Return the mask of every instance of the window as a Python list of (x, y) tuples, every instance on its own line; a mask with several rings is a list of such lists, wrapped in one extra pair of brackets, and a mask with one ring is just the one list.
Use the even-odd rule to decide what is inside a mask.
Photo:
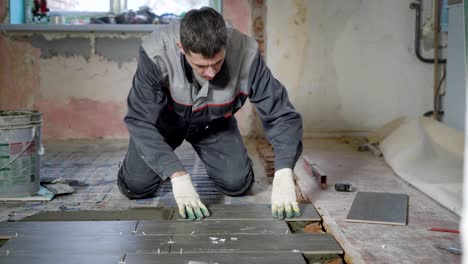
[[(150, 24), (170, 21), (171, 18), (177, 18), (185, 12), (194, 8), (199, 8), (203, 6), (210, 6), (220, 11), (221, 9), (221, 0), (97, 0), (49, 0), (45, 1), (41, 0), (14, 0), (15, 5), (10, 6), (10, 10), (11, 24), (28, 24), (32, 23), (49, 24), (145, 24)], [(129, 16), (143, 19), (117, 19), (120, 17), (128, 18)], [(161, 17), (168, 18), (168, 20), (156, 19)], [(146, 20), (141, 16), (146, 16)]]
[(83, 0), (48, 0), (47, 2), (49, 9), (53, 12), (110, 12), (119, 13), (131, 10), (135, 11), (144, 6), (148, 6), (152, 11), (158, 15), (166, 13), (170, 13), (178, 15), (190, 9), (197, 8), (204, 6), (210, 6), (213, 1), (207, 0), (176, 0), (178, 1), (170, 0), (113, 0), (109, 1)]
[(110, 1), (106, 1), (84, 0), (49, 0), (47, 3), (49, 9), (53, 12), (108, 12), (111, 10), (110, 5)]

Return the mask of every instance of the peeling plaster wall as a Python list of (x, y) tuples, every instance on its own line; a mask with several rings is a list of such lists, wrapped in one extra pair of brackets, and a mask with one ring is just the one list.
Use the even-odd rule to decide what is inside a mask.
[(6, 19), (7, 11), (7, 1), (3, 0), (4, 1), (0, 1), (0, 23), (1, 23)]
[(421, 116), (424, 112), (432, 108), (432, 66), (419, 62), (414, 54), (414, 10), (409, 9), (410, 1), (366, 0), (315, 0), (275, 1), (269, 0), (267, 4), (267, 62), (275, 76), (287, 87), (291, 99), (296, 107), (303, 115), (305, 134), (329, 132), (360, 131), (372, 130), (401, 115), (413, 117)]
[[(243, 33), (251, 36), (251, 11), (252, 9), (249, 0), (223, 0), (223, 15), (226, 21), (231, 24), (231, 26), (237, 29)], [(235, 115), (238, 121), (238, 125), (241, 135), (246, 136), (250, 136), (253, 132), (255, 119), (252, 105), (248, 100), (241, 109)]]
[(126, 98), (137, 63), (138, 50), (144, 34), (135, 33), (131, 35), (121, 34), (75, 33), (71, 34), (59, 33), (35, 34), (26, 35), (22, 34), (9, 33), (0, 37), (0, 56), (2, 64), (0, 71), (0, 109), (11, 109), (32, 108), (41, 111), (44, 115), (43, 134), (44, 138), (121, 138), (129, 136), (123, 122), (123, 117), (126, 111)]
[[(12, 33), (0, 34), (0, 109), (17, 109), (34, 108), (44, 113), (43, 137), (59, 139), (76, 138), (125, 138), (129, 136), (123, 120), (126, 110), (126, 99), (137, 64), (138, 51), (142, 37), (147, 33), (115, 33), (42, 33), (34, 34), (18, 34)], [(234, 27), (249, 35), (250, 23), (250, 5), (248, 0), (236, 1), (225, 1), (224, 11)], [(252, 107), (248, 104), (236, 115), (242, 135), (247, 135), (251, 132), (252, 116)], [(0, 18), (6, 14), (6, 1), (0, 1)]]

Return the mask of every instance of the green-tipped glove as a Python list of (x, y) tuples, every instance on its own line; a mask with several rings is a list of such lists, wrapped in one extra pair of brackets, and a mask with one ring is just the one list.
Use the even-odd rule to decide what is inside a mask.
[(181, 217), (185, 219), (187, 218), (191, 220), (204, 218), (210, 216), (209, 212), (205, 205), (201, 202), (199, 196), (192, 183), (191, 178), (189, 174), (185, 174), (185, 175), (173, 178), (171, 180), (174, 197), (177, 203), (179, 209), (179, 213)]
[(296, 199), (295, 188), (292, 169), (288, 168), (284, 168), (279, 170), (275, 172), (274, 176), (272, 193), (271, 198), (272, 214), (274, 218), (282, 219), (296, 217), (300, 216), (300, 210)]

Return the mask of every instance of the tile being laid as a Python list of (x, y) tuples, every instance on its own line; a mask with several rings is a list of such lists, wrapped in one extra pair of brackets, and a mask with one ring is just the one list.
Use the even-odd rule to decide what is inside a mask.
[(407, 194), (393, 193), (362, 192), (361, 192), (358, 192), (353, 202), (346, 219), (347, 222), (375, 223), (397, 225), (407, 225), (408, 206), (409, 198)]
[(137, 225), (138, 221), (66, 221), (62, 222), (0, 222), (0, 236), (20, 237), (43, 236), (41, 237), (62, 235), (71, 237), (84, 236), (117, 236), (132, 235)]
[[(242, 205), (226, 205), (215, 204), (207, 206), (210, 211), (211, 216), (203, 219), (207, 221), (220, 220), (275, 220), (272, 216), (271, 209), (270, 205), (260, 205), (256, 204)], [(320, 221), (321, 219), (318, 213), (315, 208), (312, 204), (300, 204), (301, 216), (296, 218), (286, 219), (284, 220), (289, 221)], [(178, 214), (173, 215), (177, 218)]]
[(245, 263), (268, 264), (280, 263), (295, 264), (306, 264), (306, 262), (300, 253), (289, 252), (285, 253), (281, 253), (269, 252), (265, 254), (246, 253), (244, 254), (234, 253), (212, 254), (199, 253), (195, 254), (188, 253), (188, 254), (182, 252), (182, 254), (159, 254), (161, 255), (153, 254), (127, 254), (125, 258), (125, 264), (178, 264), (183, 263), (204, 264), (213, 263), (234, 264)]
[(190, 253), (257, 253), (273, 252), (277, 253), (286, 252), (300, 252), (304, 254), (342, 254), (343, 252), (341, 248), (332, 236), (328, 234), (301, 234), (279, 235), (264, 235), (260, 234), (250, 235), (222, 235), (218, 236), (206, 235), (199, 235), (195, 237), (188, 235), (173, 235), (170, 253), (177, 254), (181, 252)]
[(289, 234), (289, 226), (283, 221), (261, 220), (242, 220), (234, 221), (214, 220), (212, 221), (140, 221), (135, 234), (140, 235), (162, 235), (166, 234), (185, 235), (190, 235), (195, 236), (200, 234), (217, 235), (240, 234)]

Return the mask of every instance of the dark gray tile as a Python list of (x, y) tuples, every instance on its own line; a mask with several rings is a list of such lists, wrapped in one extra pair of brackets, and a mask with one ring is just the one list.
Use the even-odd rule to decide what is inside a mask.
[(138, 221), (95, 221), (91, 222), (87, 221), (66, 221), (62, 222), (0, 222), (0, 236), (25, 237), (29, 237), (64, 236), (68, 237), (87, 236), (118, 236), (133, 235), (133, 232), (136, 228)]
[(125, 258), (125, 264), (159, 264), (157, 263), (166, 264), (179, 264), (183, 263), (200, 264), (210, 264), (214, 263), (225, 264), (242, 264), (246, 263), (267, 264), (279, 263), (286, 264), (306, 264), (306, 262), (301, 254), (292, 252), (284, 253), (279, 253), (269, 252), (265, 254), (245, 253), (247, 254), (239, 253), (204, 254), (203, 253), (199, 254), (163, 254), (159, 255), (151, 254), (140, 254), (136, 255), (132, 254), (127, 254)]
[(133, 208), (128, 210), (114, 211), (99, 211), (95, 210), (69, 211), (56, 211), (42, 212), (25, 218), (21, 221), (120, 221), (143, 220), (167, 220), (171, 218), (174, 212), (173, 208)]
[(28, 255), (18, 255), (0, 256), (0, 263), (5, 264), (17, 264), (21, 263), (36, 264), (61, 264), (65, 263), (70, 264), (99, 263), (112, 263), (116, 264), (123, 259), (119, 254), (84, 254), (70, 255), (66, 254), (54, 255), (43, 255), (35, 253)]
[(342, 254), (343, 251), (333, 237), (327, 234), (299, 234), (277, 235), (266, 235), (256, 234), (254, 235), (224, 235), (220, 236), (202, 235), (195, 236), (179, 235), (174, 235), (172, 239), (171, 253), (177, 254), (181, 252), (190, 253), (230, 253), (234, 252), (238, 253), (281, 252), (300, 252), (306, 254)]
[[(226, 205), (215, 204), (207, 206), (210, 211), (211, 216), (204, 219), (209, 221), (216, 220), (276, 220), (272, 217), (270, 205), (256, 205), (252, 204), (246, 205)], [(301, 216), (296, 218), (286, 219), (284, 220), (288, 221), (320, 221), (321, 219), (318, 213), (315, 208), (312, 204), (300, 204), (301, 212)], [(177, 210), (174, 215), (175, 219), (179, 218)]]
[(384, 224), (407, 225), (408, 203), (409, 198), (407, 194), (389, 193), (365, 192), (358, 192), (353, 202), (347, 217), (345, 221), (352, 222), (379, 223)]
[(75, 237), (69, 236), (41, 236), (39, 237), (18, 237), (12, 238), (6, 242), (0, 250), (0, 255), (20, 255), (36, 253), (48, 252), (60, 254), (117, 254), (122, 255), (127, 252), (129, 253), (148, 252), (169, 252), (171, 237), (167, 236), (135, 237), (137, 236), (79, 236)]
[(288, 225), (283, 221), (261, 220), (244, 220), (232, 221), (215, 220), (211, 221), (140, 221), (138, 225), (136, 234), (141, 235), (145, 234), (148, 235), (174, 234), (183, 235), (197, 235), (201, 234), (216, 235), (241, 234), (286, 234), (290, 231)]

